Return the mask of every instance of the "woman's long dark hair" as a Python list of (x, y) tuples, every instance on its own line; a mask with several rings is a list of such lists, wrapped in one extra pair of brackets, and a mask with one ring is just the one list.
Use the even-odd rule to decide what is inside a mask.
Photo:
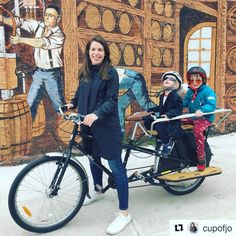
[(83, 65), (80, 69), (78, 75), (79, 79), (81, 79), (85, 81), (87, 81), (91, 80), (91, 74), (90, 70), (91, 66), (91, 62), (89, 54), (90, 47), (93, 41), (100, 43), (103, 46), (105, 54), (103, 61), (101, 64), (99, 71), (99, 75), (103, 80), (107, 80), (110, 79), (109, 74), (108, 76), (108, 71), (111, 66), (110, 53), (110, 51), (107, 43), (104, 38), (99, 35), (95, 35), (87, 44), (85, 50), (85, 59)]

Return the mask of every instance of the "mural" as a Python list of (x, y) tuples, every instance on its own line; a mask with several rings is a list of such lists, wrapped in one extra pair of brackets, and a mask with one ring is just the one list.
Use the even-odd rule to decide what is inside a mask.
[[(199, 65), (207, 71), (208, 83), (217, 93), (219, 107), (231, 108), (234, 112), (218, 132), (224, 132), (235, 129), (236, 111), (235, 101), (236, 81), (236, 50), (235, 45), (236, 19), (236, 1), (216, 0), (175, 0), (109, 0), (105, 1), (87, 0), (70, 1), (52, 0), (0, 0), (0, 162), (9, 162), (21, 156), (37, 154), (55, 149), (57, 144), (52, 136), (57, 136), (61, 143), (68, 142), (72, 126), (57, 115), (57, 107), (72, 98), (78, 83), (77, 74), (83, 59), (83, 54), (87, 41), (96, 34), (100, 34), (108, 41), (111, 54), (112, 62), (118, 72), (120, 80), (119, 114), (123, 134), (128, 135), (130, 124), (124, 117), (138, 110), (145, 110), (158, 101), (157, 95), (160, 88), (161, 75), (170, 70), (176, 70), (185, 78), (187, 69), (192, 66)], [(48, 25), (53, 26), (53, 30), (47, 30)], [(48, 9), (51, 4), (56, 8)]]
[(119, 87), (120, 91), (126, 91), (121, 95), (120, 95), (118, 104), (119, 114), (122, 132), (125, 133), (125, 112), (127, 107), (134, 102), (137, 102), (142, 110), (146, 110), (151, 107), (155, 106), (155, 103), (150, 99), (146, 85), (146, 82), (142, 74), (136, 72), (136, 71), (128, 69), (124, 69), (120, 67), (115, 67), (118, 73), (119, 77)]

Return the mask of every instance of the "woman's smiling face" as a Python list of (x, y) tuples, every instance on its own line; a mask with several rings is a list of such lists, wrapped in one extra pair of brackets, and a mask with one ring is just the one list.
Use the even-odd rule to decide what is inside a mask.
[(102, 63), (104, 59), (105, 55), (105, 53), (103, 45), (95, 41), (93, 41), (90, 46), (89, 53), (89, 55), (91, 62), (92, 65), (98, 65)]

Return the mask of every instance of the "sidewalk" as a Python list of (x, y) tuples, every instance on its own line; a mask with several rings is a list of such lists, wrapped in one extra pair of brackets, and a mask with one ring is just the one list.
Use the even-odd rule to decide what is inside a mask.
[[(151, 186), (139, 188), (130, 188), (130, 210), (132, 217), (132, 223), (123, 231), (118, 235), (123, 236), (169, 236), (169, 220), (215, 220), (219, 219), (224, 220), (236, 219), (236, 206), (235, 202), (236, 196), (236, 153), (235, 149), (236, 143), (236, 133), (231, 134), (209, 138), (209, 142), (214, 155), (212, 159), (211, 165), (221, 167), (223, 172), (221, 175), (214, 176), (206, 178), (203, 184), (197, 190), (190, 194), (182, 196), (175, 196), (168, 193), (160, 187)], [(106, 236), (105, 231), (112, 219), (113, 215), (117, 208), (117, 199), (115, 190), (111, 189), (107, 191), (104, 199), (89, 206), (82, 207), (76, 217), (64, 227), (56, 231), (49, 233), (43, 235), (47, 236)], [(0, 198), (0, 235), (15, 236), (20, 236), (41, 235), (22, 230), (12, 219), (9, 213), (7, 204), (8, 192), (11, 184), (16, 175), (25, 165), (20, 166), (6, 167), (0, 167), (0, 179), (1, 183)], [(130, 159), (129, 167), (153, 164), (153, 158), (141, 159), (134, 157)], [(90, 175), (87, 158), (81, 156), (81, 161)], [(139, 182), (143, 185), (145, 183)], [(90, 184), (92, 183), (90, 178)]]

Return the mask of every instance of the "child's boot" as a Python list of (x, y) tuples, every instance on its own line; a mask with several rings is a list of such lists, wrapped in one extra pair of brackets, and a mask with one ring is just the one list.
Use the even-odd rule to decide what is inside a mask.
[[(204, 171), (206, 167), (205, 156), (202, 162), (202, 159), (201, 161), (199, 160), (197, 165), (198, 171)], [(199, 157), (199, 159), (200, 159), (200, 158)]]

